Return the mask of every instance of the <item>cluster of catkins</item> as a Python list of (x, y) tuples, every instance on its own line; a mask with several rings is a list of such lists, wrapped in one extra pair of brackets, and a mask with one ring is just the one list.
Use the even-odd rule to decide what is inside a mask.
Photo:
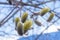
[[(22, 16), (21, 17), (20, 19), (18, 16), (15, 20), (15, 25), (16, 25), (15, 29), (16, 29), (19, 35), (23, 35), (24, 34), (30, 29), (32, 25), (32, 21), (31, 20), (27, 20), (28, 14), (27, 12), (24, 12)], [(42, 8), (40, 12), (37, 13), (33, 13), (33, 17), (35, 14), (37, 16), (38, 15), (43, 16), (48, 12), (51, 10), (47, 7), (43, 8)], [(53, 19), (54, 15), (54, 12), (50, 12), (50, 14), (46, 21), (49, 22)], [(42, 22), (37, 21), (39, 20), (34, 20), (35, 24), (39, 26), (43, 25), (40, 23)]]
[[(50, 12), (50, 15), (49, 16), (46, 21), (49, 22), (53, 19), (54, 15), (55, 15), (54, 12), (51, 12), (50, 11), (50, 8), (46, 7), (42, 8), (40, 12), (37, 13), (33, 13), (31, 16), (32, 19), (34, 16), (39, 16), (37, 15), (43, 16), (48, 12)], [(35, 24), (39, 26), (43, 25), (40, 23), (42, 22), (37, 21), (39, 20), (34, 20)]]
[(24, 12), (22, 16), (20, 17), (22, 18), (16, 17), (15, 20), (15, 25), (16, 27), (15, 28), (17, 31), (19, 35), (23, 35), (24, 34), (31, 28), (32, 24), (32, 20), (27, 20), (28, 14), (27, 12)]

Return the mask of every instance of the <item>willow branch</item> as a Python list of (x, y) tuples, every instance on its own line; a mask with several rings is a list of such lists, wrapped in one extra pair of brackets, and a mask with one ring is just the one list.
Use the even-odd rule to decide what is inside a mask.
[(1, 26), (6, 23), (9, 19), (15, 15), (20, 9), (17, 10), (9, 17), (0, 24), (0, 26)]
[[(19, 5), (28, 6), (37, 6), (47, 3), (52, 2), (57, 0), (49, 0), (51, 1), (41, 2), (38, 4), (33, 4), (25, 3), (21, 1)], [(9, 5), (11, 4), (4, 2), (0, 2), (0, 4)], [(14, 3), (13, 5), (15, 5)]]

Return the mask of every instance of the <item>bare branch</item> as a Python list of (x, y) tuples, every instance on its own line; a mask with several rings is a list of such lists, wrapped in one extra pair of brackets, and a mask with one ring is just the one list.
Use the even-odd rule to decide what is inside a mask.
[(0, 27), (1, 26), (4, 24), (12, 17), (20, 10), (20, 8), (14, 12), (10, 17), (5, 20), (4, 20), (0, 23)]

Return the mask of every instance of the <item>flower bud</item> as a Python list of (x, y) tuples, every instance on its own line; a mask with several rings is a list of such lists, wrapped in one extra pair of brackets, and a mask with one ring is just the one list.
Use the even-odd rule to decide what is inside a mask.
[(46, 7), (42, 9), (41, 10), (39, 14), (42, 16), (43, 16), (48, 12), (51, 10), (47, 7)]
[(32, 25), (32, 21), (31, 20), (27, 20), (24, 24), (24, 33), (25, 33), (30, 29)]
[(47, 20), (49, 22), (53, 19), (54, 15), (54, 12), (52, 12)]
[(28, 16), (28, 13), (26, 12), (24, 12), (21, 18), (21, 21), (24, 23), (26, 20)]
[(34, 21), (36, 25), (41, 26), (42, 25), (41, 22), (40, 22), (36, 20)]
[(17, 25), (17, 24), (20, 20), (18, 16), (17, 18), (16, 16), (15, 21), (16, 27)]
[(19, 22), (18, 21), (17, 27), (17, 31), (19, 35), (23, 35), (24, 31), (23, 28), (23, 24)]
[(19, 17), (16, 17), (14, 21), (15, 21), (15, 31), (18, 23), (19, 21), (20, 23), (20, 21)]

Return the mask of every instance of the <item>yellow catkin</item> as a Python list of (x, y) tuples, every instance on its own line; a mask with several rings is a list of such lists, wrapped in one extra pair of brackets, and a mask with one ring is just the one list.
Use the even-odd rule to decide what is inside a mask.
[(27, 20), (24, 24), (24, 33), (30, 29), (32, 25), (32, 21), (31, 20)]
[(42, 17), (43, 16), (48, 12), (51, 10), (47, 7), (46, 7), (42, 9), (41, 10), (39, 13)]
[(23, 35), (24, 31), (23, 28), (23, 24), (19, 22), (18, 21), (17, 27), (17, 31), (19, 35)]
[(14, 21), (15, 21), (15, 31), (18, 23), (19, 21), (20, 23), (20, 18), (18, 17), (16, 17)]
[(47, 20), (49, 22), (53, 19), (54, 15), (54, 12), (52, 12)]
[(21, 18), (21, 21), (24, 23), (26, 20), (28, 16), (28, 13), (26, 12), (24, 12)]
[(15, 18), (15, 23), (18, 23), (20, 20), (20, 18), (18, 17)]
[(36, 25), (41, 26), (42, 25), (41, 22), (40, 22), (36, 20), (34, 21)]

